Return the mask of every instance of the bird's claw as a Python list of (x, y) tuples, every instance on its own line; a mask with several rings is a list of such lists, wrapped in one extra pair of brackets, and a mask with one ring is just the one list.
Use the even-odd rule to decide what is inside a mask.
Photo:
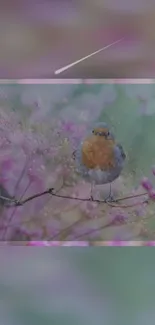
[(48, 194), (53, 194), (54, 188), (49, 188), (48, 192), (50, 193)]
[(111, 195), (109, 196), (104, 200), (106, 204), (107, 203), (116, 203), (117, 201), (118, 200), (114, 199), (115, 198)]

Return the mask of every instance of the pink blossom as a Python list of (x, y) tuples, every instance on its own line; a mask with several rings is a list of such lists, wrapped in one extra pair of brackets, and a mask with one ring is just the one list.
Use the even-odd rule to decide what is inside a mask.
[(70, 247), (74, 246), (85, 247), (89, 246), (89, 243), (86, 241), (65, 241), (67, 242), (63, 242), (61, 246), (70, 246)]
[(155, 241), (147, 241), (143, 244), (145, 244), (145, 246), (155, 246)]
[(155, 200), (155, 189), (151, 189), (149, 192), (149, 197), (154, 200)]
[(153, 186), (150, 180), (146, 177), (144, 177), (141, 182), (141, 184), (145, 190), (150, 191), (153, 187)]
[(66, 132), (69, 133), (74, 131), (75, 125), (73, 122), (65, 122), (63, 121), (61, 125), (61, 130)]
[(113, 208), (111, 212), (112, 216), (113, 216), (113, 220), (112, 223), (114, 224), (118, 224), (125, 223), (129, 218), (128, 214), (125, 210), (124, 212), (123, 209), (117, 208)]
[(119, 241), (110, 241), (108, 242), (108, 246), (129, 246), (129, 243), (127, 241), (123, 241), (117, 240)]
[(72, 246), (70, 247), (75, 246), (80, 246), (82, 247), (89, 246), (88, 242), (82, 242), (78, 241), (72, 242), (68, 242), (52, 241), (31, 241), (29, 242), (28, 242), (27, 246)]
[(62, 121), (60, 125), (60, 128), (62, 132), (66, 133), (66, 135), (72, 143), (73, 147), (77, 145), (79, 142), (79, 141), (83, 136), (86, 130), (86, 126), (82, 124), (76, 124), (70, 121), (64, 122), (66, 121)]
[(50, 246), (50, 242), (49, 244), (47, 241), (32, 241), (28, 242), (27, 246), (38, 246), (36, 247), (45, 246)]

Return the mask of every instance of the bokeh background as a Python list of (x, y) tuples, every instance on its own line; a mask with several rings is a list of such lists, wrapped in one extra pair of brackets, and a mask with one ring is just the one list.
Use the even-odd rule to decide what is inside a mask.
[[(117, 141), (121, 143), (126, 153), (127, 157), (124, 169), (121, 175), (112, 185), (113, 194), (115, 198), (123, 198), (130, 195), (138, 195), (145, 192), (141, 185), (142, 177), (148, 177), (154, 187), (154, 177), (151, 169), (155, 162), (155, 144), (154, 139), (155, 117), (155, 84), (117, 84), (112, 82), (108, 84), (101, 83), (49, 84), (24, 84), (18, 82), (10, 84), (0, 84), (0, 146), (1, 150), (0, 159), (1, 172), (0, 177), (1, 195), (6, 196), (14, 196), (21, 201), (36, 193), (44, 191), (50, 187), (54, 187), (58, 194), (84, 198), (90, 198), (90, 184), (85, 182), (77, 172), (72, 154), (88, 131), (99, 121), (104, 121), (108, 123), (110, 128), (115, 134)], [(76, 240), (85, 241), (90, 240), (94, 241), (155, 240), (154, 200), (146, 201), (147, 196), (123, 200), (114, 207), (108, 205), (57, 198), (46, 195), (38, 199), (32, 200), (20, 207), (6, 207), (3, 200), (1, 200), (0, 241), (9, 240), (10, 242), (21, 241), (26, 242), (30, 240), (52, 240), (65, 241)], [(109, 185), (95, 187), (94, 198), (102, 200), (109, 194)], [(4, 189), (8, 191), (4, 195)]]
[[(131, 0), (127, 2), (122, 0), (108, 0), (104, 1), (98, 0), (26, 0), (8, 0), (0, 2), (0, 78), (53, 78), (57, 77), (70, 78), (151, 78), (155, 77), (155, 38), (154, 34), (155, 22), (155, 5), (153, 0)], [(54, 75), (54, 71), (79, 59), (121, 38), (124, 37), (124, 41), (104, 51), (57, 76)]]
[(0, 322), (4, 325), (30, 325), (34, 324), (79, 325), (103, 325), (132, 325), (153, 325), (155, 321), (154, 303), (155, 295), (154, 274), (155, 268), (154, 253), (154, 249), (143, 247), (139, 248), (123, 247), (119, 248), (115, 247), (87, 248), (54, 248), (0, 247), (0, 254), (1, 265), (0, 270)]

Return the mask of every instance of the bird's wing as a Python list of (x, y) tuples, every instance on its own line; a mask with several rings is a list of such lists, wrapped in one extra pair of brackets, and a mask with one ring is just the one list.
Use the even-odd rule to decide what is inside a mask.
[(121, 144), (117, 144), (117, 146), (120, 150), (121, 155), (124, 160), (126, 157), (126, 155), (123, 148)]

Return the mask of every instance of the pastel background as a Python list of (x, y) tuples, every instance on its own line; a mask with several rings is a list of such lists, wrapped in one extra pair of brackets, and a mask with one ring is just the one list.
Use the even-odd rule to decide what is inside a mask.
[(87, 248), (54, 248), (0, 247), (0, 258), (1, 262), (0, 273), (0, 323), (6, 325), (30, 325), (34, 324), (81, 325), (103, 325), (132, 325), (154, 325), (155, 320), (154, 303), (155, 296), (154, 273), (155, 269), (154, 254), (154, 250), (148, 247), (134, 248), (117, 247)]
[[(70, 196), (78, 198), (90, 198), (90, 184), (85, 182), (76, 171), (72, 154), (89, 129), (98, 121), (106, 121), (118, 140), (123, 146), (127, 156), (126, 164), (121, 175), (112, 185), (113, 192), (116, 198), (123, 198), (147, 193), (145, 195), (122, 200), (114, 207), (104, 204), (98, 204), (85, 201), (81, 203), (77, 200), (57, 198), (50, 195), (46, 195), (28, 202), (20, 207), (5, 207), (3, 199), (1, 201), (0, 240), (12, 243), (26, 243), (31, 240), (35, 246), (37, 241), (52, 241), (53, 246), (64, 241), (69, 246), (71, 240), (86, 246), (89, 239), (94, 243), (111, 241), (116, 242), (131, 241), (154, 240), (155, 225), (154, 220), (154, 168), (155, 160), (154, 156), (155, 98), (155, 83), (135, 84), (117, 84), (112, 82), (108, 84), (86, 82), (47, 84), (28, 84), (22, 81), (10, 84), (0, 84), (0, 137), (1, 195), (7, 196), (14, 196), (21, 201), (34, 194), (44, 191), (50, 187), (54, 187), (57, 194)], [(95, 197), (102, 200), (109, 191), (109, 185), (105, 186), (97, 186), (94, 193)], [(2, 189), (7, 191), (4, 195)]]
[(152, 78), (155, 76), (155, 38), (154, 34), (155, 22), (155, 3), (151, 0), (133, 0), (129, 1), (117, 0), (108, 0), (104, 1), (98, 0), (39, 0), (6, 0), (0, 2), (0, 78), (55, 78), (54, 71), (95, 51), (123, 37), (124, 41), (104, 51), (63, 73), (60, 77), (67, 78)]

